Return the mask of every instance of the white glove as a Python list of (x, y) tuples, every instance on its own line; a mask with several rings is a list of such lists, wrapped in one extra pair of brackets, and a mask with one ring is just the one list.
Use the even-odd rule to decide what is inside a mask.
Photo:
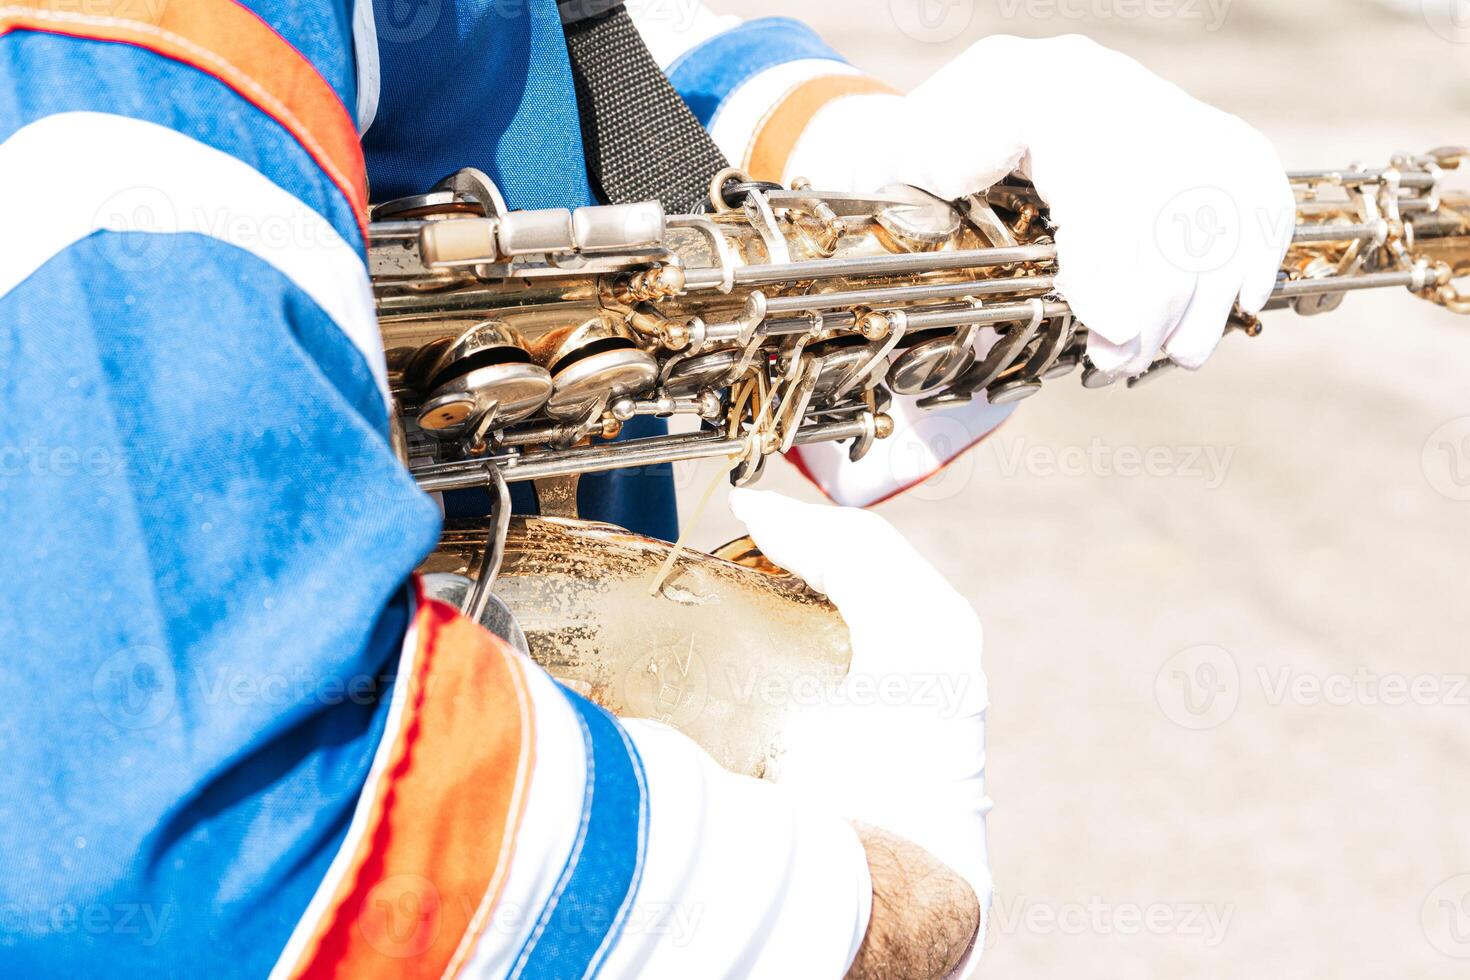
[(980, 191), (1016, 169), (1032, 179), (1058, 225), (1059, 289), (1091, 332), (1089, 354), (1097, 368), (1114, 375), (1141, 373), (1163, 351), (1184, 367), (1197, 368), (1214, 352), (1236, 298), (1248, 313), (1258, 313), (1269, 297), (1294, 227), (1294, 197), (1277, 155), (1264, 136), (1237, 118), (1200, 102), (1123, 55), (1077, 35), (1037, 41), (994, 35), (975, 44), (906, 96), (855, 96), (830, 102), (807, 123), (787, 165), (786, 177), (805, 176), (818, 186), (870, 191), (894, 182), (914, 184), (949, 199)]
[(982, 630), (972, 607), (884, 520), (871, 512), (798, 502), (774, 493), (739, 489), (731, 493), (730, 506), (766, 556), (830, 597), (849, 626), (853, 650), (852, 669), (833, 703), (805, 713), (789, 734), (775, 777), (783, 786), (844, 816), (866, 822), (917, 843), (970, 882), (983, 909), (988, 907), (991, 889), (983, 822), (990, 805), (984, 786), (984, 723), (988, 697), (981, 661)]

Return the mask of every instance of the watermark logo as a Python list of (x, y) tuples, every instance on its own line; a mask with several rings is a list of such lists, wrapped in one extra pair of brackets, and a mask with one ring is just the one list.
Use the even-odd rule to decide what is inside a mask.
[(442, 0), (388, 0), (379, 7), (380, 14), (375, 21), (378, 41), (398, 44), (410, 44), (422, 40), (430, 34), (438, 24), (442, 15)]
[[(688, 641), (649, 652), (635, 660), (627, 670), (624, 683), (624, 698), (633, 716), (650, 718), (675, 727), (686, 725), (701, 715), (708, 701), (708, 669), (697, 651), (697, 636), (691, 635)], [(664, 585), (665, 594), (678, 589), (677, 580)]]
[(1174, 723), (1191, 730), (1205, 730), (1217, 727), (1231, 718), (1239, 704), (1241, 687), (1239, 668), (1231, 653), (1218, 645), (1195, 645), (1178, 652), (1165, 661), (1155, 677), (1155, 698), (1161, 710)]
[(333, 252), (344, 256), (351, 250), (332, 225), (308, 208), (242, 210), (231, 200), (192, 204), (175, 199), (161, 187), (139, 185), (116, 192), (99, 205), (93, 216), (93, 227), (113, 234), (102, 236), (100, 250), (102, 257), (122, 273), (144, 273), (158, 270), (171, 260), (181, 233), (188, 232), (213, 238), (264, 256), (311, 250)]
[(1443, 496), (1456, 501), (1470, 501), (1470, 416), (1464, 416), (1448, 422), (1436, 429), (1425, 442), (1421, 457), (1422, 470), (1431, 487)]
[(34, 906), (12, 901), (0, 904), (0, 945), (12, 945), (16, 939), (45, 934), (64, 936), (79, 935), (92, 937), (105, 936), (127, 937), (126, 942), (148, 948), (154, 947), (162, 940), (172, 921), (174, 906), (132, 902), (79, 904), (67, 902), (42, 906)]
[(1421, 926), (1430, 945), (1443, 955), (1457, 959), (1470, 959), (1470, 873), (1463, 873), (1444, 880), (1428, 894), (1420, 910)]
[(983, 429), (978, 432), (958, 419), (938, 413), (928, 413), (897, 430), (876, 453), (881, 452), (889, 467), (892, 486), (905, 486), (913, 483), (913, 474), (928, 474), (927, 478), (907, 491), (912, 500), (936, 502), (952, 499), (965, 491), (974, 480), (977, 462), (974, 454), (964, 451), (983, 434)]
[(161, 21), (170, 0), (50, 0), (46, 7), (53, 13), (76, 14), (93, 17), (107, 17), (133, 19), (155, 24)]
[(124, 451), (113, 445), (51, 444), (28, 438), (24, 442), (13, 444), (0, 444), (0, 488), (9, 480), (17, 478), (33, 478), (63, 480), (87, 479), (103, 481), (122, 476), (141, 486), (158, 487), (180, 466), (173, 452), (154, 455), (131, 451)]
[(1258, 664), (1243, 674), (1231, 653), (1214, 645), (1199, 645), (1177, 653), (1166, 662), (1154, 679), (1156, 699), (1165, 716), (1180, 726), (1195, 730), (1215, 728), (1229, 719), (1247, 693), (1267, 708), (1450, 708), (1470, 707), (1470, 674), (1379, 672), (1361, 664), (1350, 670), (1319, 671), (1301, 670), (1290, 664)]
[(696, 23), (701, 9), (700, 0), (627, 0), (624, 6), (639, 24), (666, 24), (673, 33), (682, 33), (690, 29)]
[(1176, 268), (1198, 275), (1222, 269), (1235, 258), (1241, 244), (1243, 223), (1239, 209), (1232, 197), (1219, 187), (1196, 187), (1177, 194), (1161, 209), (1155, 223), (1155, 241), (1164, 259)]
[(387, 957), (404, 959), (420, 955), (428, 949), (438, 937), (442, 924), (443, 903), (438, 889), (430, 879), (421, 875), (400, 873), (385, 878), (373, 886), (364, 899), (357, 917), (357, 926), (364, 938), (373, 948)]
[(1448, 41), (1458, 44), (1470, 44), (1470, 0), (1420, 0), (1420, 8), (1425, 22), (1436, 35)]
[(1023, 17), (1033, 20), (1105, 21), (1112, 20), (1130, 21), (1151, 20), (1174, 22), (1199, 22), (1208, 33), (1218, 31), (1227, 19), (1233, 0), (998, 0), (998, 8), (1002, 17), (1009, 19)]
[(1338, 671), (1321, 674), (1298, 671), (1288, 664), (1274, 669), (1259, 664), (1255, 672), (1267, 705), (1277, 707), (1287, 704), (1304, 707), (1328, 706), (1333, 707), (1470, 707), (1470, 675), (1430, 673), (1411, 675), (1396, 672), (1380, 673), (1359, 665), (1352, 673)]
[(107, 658), (94, 673), (92, 688), (94, 702), (102, 715), (119, 729), (133, 730), (146, 729), (158, 724), (172, 713), (177, 695), (177, 677), (172, 664), (162, 650), (149, 646), (137, 646), (121, 650)]
[(104, 201), (95, 215), (94, 226), (119, 233), (102, 237), (100, 246), (104, 258), (119, 271), (132, 273), (153, 271), (163, 266), (170, 257), (180, 224), (179, 216), (171, 198), (159, 188), (150, 186), (138, 186), (122, 190)]
[(1064, 478), (1134, 479), (1143, 478), (1188, 480), (1201, 484), (1206, 490), (1215, 490), (1224, 484), (1235, 453), (1235, 447), (1202, 445), (1152, 446), (1111, 445), (1096, 437), (1086, 445), (1054, 446), (1030, 443), (1024, 437), (990, 440), (1000, 474), (1010, 479), (1023, 474), (1041, 479)]
[(983, 693), (983, 682), (968, 674), (901, 670), (888, 672), (852, 671), (842, 678), (834, 671), (767, 671), (729, 666), (726, 672), (735, 704), (807, 709), (882, 708), (920, 708), (932, 717), (953, 718), (973, 713), (977, 697)]
[(1186, 902), (1115, 902), (1093, 895), (1085, 901), (1052, 902), (1017, 896), (1009, 898), (998, 896), (992, 907), (989, 933), (992, 938), (1022, 934), (1045, 936), (1174, 936), (1197, 941), (1207, 948), (1214, 948), (1224, 942), (1236, 909), (1233, 904)]
[(889, 0), (890, 16), (900, 32), (916, 41), (932, 44), (944, 43), (960, 37), (973, 23), (975, 12), (975, 0)]

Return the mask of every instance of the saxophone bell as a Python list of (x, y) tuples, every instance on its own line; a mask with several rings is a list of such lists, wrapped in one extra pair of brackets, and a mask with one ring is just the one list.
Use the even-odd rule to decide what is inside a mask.
[[(687, 550), (680, 553), (656, 594), (648, 588), (674, 547), (609, 525), (577, 520), (515, 517), (504, 540), (504, 558), (495, 581), (495, 600), (482, 616), (481, 624), (523, 648), (561, 682), (619, 715), (663, 721), (688, 734), (730, 770), (755, 776), (774, 776), (779, 768), (784, 733), (800, 714), (832, 701), (852, 661), (848, 627), (827, 600), (763, 559), (746, 538), (721, 551), (729, 559)], [(449, 601), (459, 603), (482, 560), (488, 527), (483, 520), (449, 523), (439, 548), (421, 568), (427, 583)]]

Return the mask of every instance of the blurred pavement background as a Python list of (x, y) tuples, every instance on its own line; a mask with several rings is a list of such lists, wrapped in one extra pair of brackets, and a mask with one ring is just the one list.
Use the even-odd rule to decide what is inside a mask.
[[(1137, 391), (1086, 392), (1069, 380), (1025, 404), (1003, 430), (929, 484), (881, 508), (971, 599), (986, 623), (990, 687), (990, 839), (997, 890), (984, 977), (1464, 977), (1470, 974), (1470, 608), (1470, 324), (1401, 293), (1351, 296), (1339, 313), (1313, 320), (1275, 313), (1258, 341), (1233, 336), (1199, 375), (1176, 374)], [(1290, 168), (1384, 162), (1393, 151), (1470, 142), (1470, 2), (1462, 0), (884, 0), (708, 0), (717, 10), (804, 18), (858, 65), (900, 86), (910, 85), (987, 33), (1091, 35), (1266, 131)], [(739, 532), (718, 501), (694, 530), (694, 543), (710, 548)], [(792, 468), (774, 463), (762, 487), (816, 498)], [(691, 466), (679, 472), (690, 505), (713, 471)], [(1118, 452), (1154, 453), (1154, 475), (1133, 475)], [(984, 125), (986, 102), (977, 96), (973, 125)]]

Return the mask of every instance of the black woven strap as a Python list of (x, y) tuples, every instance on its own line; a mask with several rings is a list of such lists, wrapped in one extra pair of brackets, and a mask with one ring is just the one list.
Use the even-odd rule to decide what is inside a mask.
[(660, 200), (671, 213), (689, 213), (707, 199), (710, 179), (728, 164), (722, 153), (663, 74), (620, 2), (610, 7), (607, 0), (559, 0), (581, 119), (588, 170), (595, 189), (608, 204)]

